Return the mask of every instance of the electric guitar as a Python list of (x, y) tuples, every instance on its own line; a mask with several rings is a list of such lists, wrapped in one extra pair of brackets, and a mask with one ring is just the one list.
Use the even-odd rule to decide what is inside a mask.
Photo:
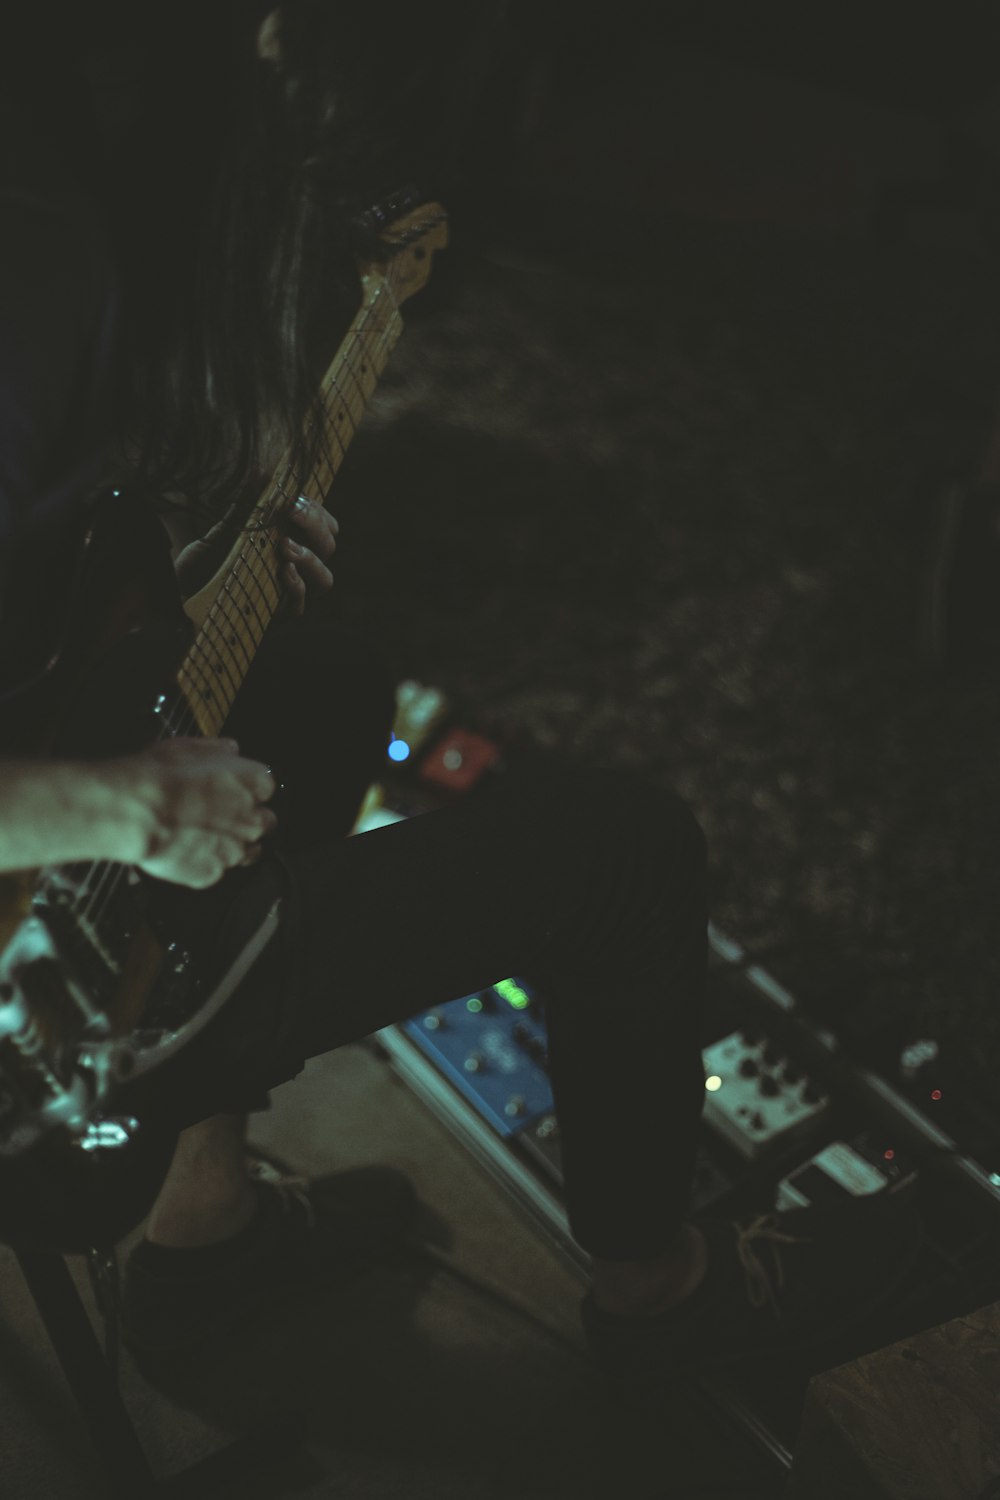
[[(281, 542), (285, 516), (301, 493), (324, 501), (403, 326), (399, 305), (425, 285), (434, 251), (447, 245), (446, 214), (404, 192), (366, 216), (379, 242), (377, 255), (359, 261), (361, 306), (321, 383), (315, 465), (310, 473), (296, 473), (288, 456), (280, 463), (211, 581), (182, 603), (162, 527), (151, 508), (114, 489), (87, 505), (55, 651), (28, 679), (0, 697), (0, 755), (87, 758), (128, 753), (172, 735), (219, 735), (257, 650), (283, 602)], [(138, 1120), (112, 1114), (116, 1093), (179, 1054), (219, 1011), (278, 928), (281, 912), (277, 902), (227, 972), (207, 987), (181, 943), (155, 931), (148, 918), (145, 879), (131, 867), (102, 861), (0, 875), (0, 1238), (18, 1245), (77, 1250), (118, 1239), (145, 1214), (166, 1168), (163, 1144), (145, 1149)]]

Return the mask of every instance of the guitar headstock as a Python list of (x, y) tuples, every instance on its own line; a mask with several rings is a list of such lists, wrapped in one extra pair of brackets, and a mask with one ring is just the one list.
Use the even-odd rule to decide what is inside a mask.
[(431, 202), (409, 211), (394, 220), (378, 237), (383, 249), (377, 258), (363, 259), (358, 264), (365, 286), (370, 287), (383, 283), (387, 284), (396, 302), (400, 303), (421, 290), (429, 279), (434, 252), (445, 247), (448, 241), (447, 213), (439, 203)]

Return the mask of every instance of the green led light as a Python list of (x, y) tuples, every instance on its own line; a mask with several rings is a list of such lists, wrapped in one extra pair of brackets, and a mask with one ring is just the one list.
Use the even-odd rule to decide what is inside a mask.
[(497, 994), (515, 1009), (523, 1010), (530, 1005), (530, 998), (523, 988), (512, 979), (504, 979), (496, 984), (494, 988)]
[(479, 996), (474, 996), (466, 1000), (466, 1007), (469, 1012), (478, 1013), (483, 1010), (483, 1001)]

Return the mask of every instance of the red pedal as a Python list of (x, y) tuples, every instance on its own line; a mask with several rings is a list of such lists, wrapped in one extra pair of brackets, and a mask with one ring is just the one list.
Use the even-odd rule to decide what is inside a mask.
[(419, 773), (421, 779), (435, 785), (460, 792), (469, 790), (500, 756), (500, 747), (484, 737), (458, 727), (446, 734), (424, 760)]

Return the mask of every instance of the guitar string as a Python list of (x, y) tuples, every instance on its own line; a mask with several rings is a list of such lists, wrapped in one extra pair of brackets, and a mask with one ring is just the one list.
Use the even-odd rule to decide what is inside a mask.
[[(388, 319), (380, 326), (367, 327), (377, 309), (375, 299), (363, 309), (352, 335), (324, 377), (321, 388), (331, 386), (338, 402), (337, 421), (346, 413), (350, 434), (346, 445), (328, 420), (324, 424), (324, 433), (334, 432), (340, 452), (339, 462), (327, 461), (331, 477), (319, 476), (324, 500), (367, 406), (365, 392), (352, 367), (349, 355), (362, 338), (371, 337), (375, 344), (374, 363), (382, 369), (387, 361), (391, 336), (396, 332), (393, 315), (399, 311), (395, 297), (388, 297), (391, 305)], [(252, 551), (275, 586), (277, 597), (272, 608), (251, 559), (246, 556), (246, 542), (228, 576), (234, 579), (236, 567), (242, 561), (273, 615), (280, 605), (283, 592), (267, 566), (279, 533), (270, 534), (276, 517), (283, 514), (291, 498), (285, 486), (295, 477), (287, 465), (280, 478), (272, 479), (260, 520), (249, 536)], [(115, 862), (103, 861), (92, 864), (80, 885), (74, 905), (78, 908), (82, 898), (87, 902), (83, 910), (76, 910), (77, 917), (97, 930), (123, 882), (130, 877), (132, 867)], [(178, 687), (173, 707), (161, 715), (160, 740), (186, 732), (199, 733), (198, 719), (184, 691)], [(347, 369), (361, 402), (358, 419), (341, 392), (334, 372), (339, 364)], [(205, 627), (215, 609), (214, 604), (183, 660), (178, 677), (190, 661), (197, 663)], [(269, 533), (267, 549), (263, 555), (255, 540), (263, 532)], [(252, 615), (262, 627), (261, 641), (271, 619), (262, 622), (255, 606)], [(236, 580), (245, 594), (250, 597), (241, 580)], [(94, 875), (98, 875), (96, 887), (90, 884)], [(222, 587), (228, 593), (229, 578)], [(304, 481), (308, 488), (312, 473)]]

